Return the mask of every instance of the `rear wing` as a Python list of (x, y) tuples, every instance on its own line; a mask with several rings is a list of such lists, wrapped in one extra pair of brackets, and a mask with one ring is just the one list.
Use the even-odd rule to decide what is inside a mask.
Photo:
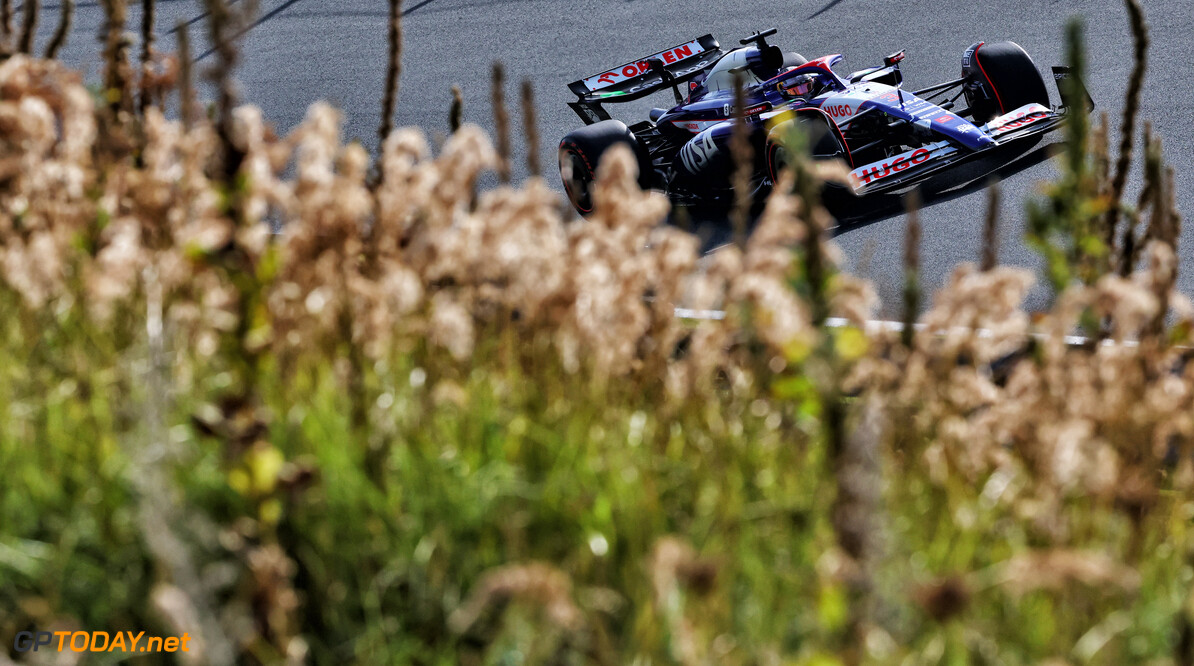
[[(587, 125), (611, 118), (601, 106), (603, 102), (620, 103), (639, 99), (671, 85), (689, 80), (709, 67), (723, 55), (718, 42), (710, 33), (696, 39), (610, 70), (570, 83), (568, 88), (578, 96), (578, 100), (568, 104)], [(650, 69), (649, 63), (653, 58), (662, 62), (664, 72)]]

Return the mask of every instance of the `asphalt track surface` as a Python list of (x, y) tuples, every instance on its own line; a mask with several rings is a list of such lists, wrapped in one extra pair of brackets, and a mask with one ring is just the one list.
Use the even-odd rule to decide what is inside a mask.
[[(396, 123), (424, 127), (431, 137), (446, 132), (451, 85), (464, 90), (465, 119), (491, 129), (489, 69), (494, 61), (505, 63), (513, 125), (518, 126), (517, 85), (523, 78), (533, 81), (538, 103), (542, 163), (556, 188), (555, 152), (558, 139), (581, 123), (564, 104), (574, 98), (566, 83), (711, 32), (727, 47), (756, 29), (779, 28), (774, 42), (808, 57), (844, 53), (843, 72), (878, 64), (883, 55), (903, 49), (906, 86), (911, 90), (958, 77), (962, 51), (973, 42), (1010, 39), (1024, 46), (1047, 76), (1048, 66), (1063, 63), (1063, 31), (1071, 16), (1083, 18), (1089, 47), (1088, 86), (1100, 109), (1110, 113), (1116, 131), (1131, 64), (1131, 40), (1125, 8), (1118, 0), (800, 0), (773, 2), (732, 0), (405, 0), (403, 66)], [(260, 106), (281, 132), (298, 125), (311, 102), (327, 100), (345, 111), (344, 135), (375, 147), (386, 54), (387, 3), (382, 0), (261, 0), (256, 24), (244, 36), (243, 61), (238, 74), (245, 100)], [(1016, 160), (977, 164), (962, 178), (933, 183), (923, 212), (922, 275), (928, 288), (943, 284), (957, 262), (977, 260), (986, 200), (985, 185), (992, 173), (1002, 179), (1001, 263), (1040, 268), (1039, 258), (1022, 242), (1025, 204), (1056, 171), (1046, 140)], [(1179, 210), (1194, 213), (1194, 45), (1194, 7), (1189, 0), (1144, 0), (1153, 43), (1140, 116), (1152, 121), (1177, 172)], [(884, 301), (883, 315), (898, 313), (905, 217), (900, 210), (880, 206), (839, 212), (844, 219), (835, 235), (851, 269), (873, 280)], [(96, 37), (104, 19), (98, 1), (81, 0), (64, 59), (96, 77), (100, 67)], [(180, 21), (191, 21), (196, 56), (208, 48), (199, 0), (158, 0), (159, 47), (173, 50), (172, 28)], [(1186, 224), (1179, 253), (1186, 259), (1178, 282), (1183, 291), (1194, 296), (1194, 224)], [(644, 101), (614, 107), (613, 114), (631, 122), (643, 118), (651, 103)], [(47, 1), (39, 27), (40, 44), (48, 40), (59, 4)], [(515, 178), (525, 176), (523, 141), (515, 137)], [(1046, 308), (1049, 292), (1040, 286), (1029, 296), (1029, 308)], [(140, 21), (139, 4), (130, 8), (129, 31), (135, 32)], [(661, 107), (671, 98), (666, 92), (653, 98)], [(1128, 192), (1135, 192), (1140, 180), (1133, 173)]]

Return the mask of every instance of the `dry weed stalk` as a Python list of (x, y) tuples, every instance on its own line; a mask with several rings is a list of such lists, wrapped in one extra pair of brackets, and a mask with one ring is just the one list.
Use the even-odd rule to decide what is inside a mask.
[(907, 216), (903, 261), (904, 274), (903, 309), (904, 315), (902, 321), (903, 326), (901, 340), (906, 347), (911, 347), (915, 332), (914, 324), (920, 307), (920, 286), (919, 282), (921, 230), (919, 219), (919, 211), (920, 203), (918, 190), (914, 190), (905, 197)]
[(40, 0), (25, 0), (22, 4), (22, 18), (21, 33), (18, 46), (18, 52), (28, 55), (33, 55), (34, 42), (38, 17), (40, 12)]
[(141, 41), (140, 63), (142, 84), (138, 110), (142, 117), (152, 102), (152, 87), (149, 82), (152, 77), (155, 37), (155, 16), (156, 0), (142, 0)]
[(103, 58), (105, 64), (104, 77), (105, 95), (112, 118), (110, 122), (121, 125), (125, 122), (120, 118), (132, 110), (132, 103), (130, 83), (131, 77), (127, 51), (129, 46), (125, 33), (127, 18), (127, 0), (101, 0), (105, 13), (104, 43)]
[(389, 0), (389, 12), (387, 46), (388, 50), (385, 85), (382, 101), (382, 115), (379, 130), (379, 140), (384, 143), (393, 129), (393, 118), (396, 106), (399, 83), (401, 75), (402, 29), (402, 21), (401, 0)]
[(993, 182), (988, 185), (987, 192), (987, 214), (985, 218), (983, 229), (983, 239), (980, 263), (980, 269), (985, 272), (994, 269), (998, 263), (999, 241), (998, 233), (1001, 197), (1001, 190), (998, 182)]
[(12, 0), (0, 0), (0, 53), (6, 56), (11, 54), (12, 45), (11, 40), (14, 33), (13, 26), (13, 19)]
[(56, 27), (51, 39), (46, 48), (45, 59), (55, 59), (63, 46), (65, 46), (71, 27), (75, 5), (75, 0), (62, 0), (60, 7), (59, 21)]
[(731, 183), (734, 194), (733, 207), (730, 214), (735, 243), (741, 248), (745, 247), (748, 230), (750, 208), (753, 198), (751, 187), (751, 177), (753, 170), (753, 158), (748, 129), (745, 120), (745, 102), (744, 82), (740, 74), (736, 74), (734, 78), (733, 114), (734, 124), (730, 147), (734, 166)]
[(525, 565), (509, 565), (490, 571), (484, 576), (470, 595), (468, 601), (455, 611), (449, 619), (450, 626), (459, 633), (469, 630), (486, 610), (512, 600), (521, 600), (540, 607), (549, 620), (561, 628), (575, 631), (585, 619), (572, 598), (572, 582), (566, 574), (548, 564), (533, 563)]
[(195, 125), (196, 107), (192, 55), (190, 43), (189, 25), (180, 21), (176, 26), (177, 56), (179, 67), (178, 87), (179, 95), (179, 115), (184, 130), (189, 130)]
[(1108, 113), (1104, 110), (1099, 115), (1099, 119), (1094, 128), (1091, 138), (1090, 150), (1092, 159), (1094, 163), (1094, 175), (1098, 184), (1097, 195), (1102, 196), (1109, 196), (1111, 161), (1109, 151), (1109, 141), (1110, 121)]
[(462, 92), (459, 86), (453, 85), (450, 90), (452, 98), (449, 110), (449, 131), (453, 134), (459, 130), (463, 122), (463, 101)]
[(527, 154), (527, 162), (528, 176), (537, 177), (541, 175), (539, 156), (540, 143), (538, 130), (537, 113), (535, 102), (533, 85), (529, 79), (523, 79), (521, 86), (521, 105)]
[(492, 67), (491, 86), (491, 99), (494, 121), (498, 161), (497, 169), (499, 180), (503, 183), (507, 183), (511, 180), (509, 115), (505, 102), (505, 68), (500, 62), (495, 62)]
[(1140, 0), (1124, 0), (1128, 12), (1133, 40), (1133, 68), (1129, 79), (1121, 125), (1121, 138), (1118, 157), (1109, 193), (1111, 199), (1105, 222), (1107, 245), (1109, 250), (1113, 249), (1121, 210), (1121, 202), (1132, 158), (1133, 146), (1136, 139), (1135, 130), (1140, 98), (1147, 67), (1147, 53), (1149, 46), (1149, 31)]
[(1119, 271), (1122, 276), (1126, 276), (1137, 267), (1141, 247), (1148, 239), (1153, 228), (1153, 224), (1147, 225), (1143, 239), (1137, 236), (1144, 212), (1151, 207), (1154, 220), (1163, 213), (1156, 206), (1158, 188), (1163, 178), (1163, 164), (1159, 142), (1154, 142), (1151, 122), (1146, 122), (1144, 128), (1145, 157), (1144, 162), (1144, 183), (1139, 194), (1136, 209), (1129, 213), (1126, 227), (1123, 233)]
[[(217, 88), (216, 111), (216, 130), (221, 146), (222, 180), (228, 187), (232, 186), (245, 158), (245, 150), (236, 144), (233, 113), (237, 100), (236, 88), (232, 74), (240, 57), (235, 40), (249, 20), (249, 6), (237, 11), (230, 10), (226, 0), (204, 0), (208, 16), (208, 35), (217, 60), (208, 73), (208, 78)], [(235, 210), (235, 201), (229, 208)], [(105, 0), (110, 2), (123, 0)]]

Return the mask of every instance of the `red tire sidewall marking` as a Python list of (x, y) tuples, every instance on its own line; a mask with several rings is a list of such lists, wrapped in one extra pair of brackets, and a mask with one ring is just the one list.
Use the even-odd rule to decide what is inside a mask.
[(1000, 115), (1006, 114), (1007, 111), (998, 90), (992, 80), (986, 72), (978, 56), (979, 50), (986, 44), (981, 42), (980, 46), (975, 49), (973, 56), (981, 72), (986, 79), (996, 97), (997, 102), (999, 106)]
[[(563, 141), (561, 147), (564, 151), (577, 156), (583, 161), (590, 175), (595, 175), (595, 169), (593, 169), (591, 162), (581, 149), (575, 143), (568, 141)], [(569, 181), (565, 180), (564, 185), (574, 205), (583, 213), (589, 213), (593, 212), (593, 207), (585, 208), (579, 201), (572, 191)]]

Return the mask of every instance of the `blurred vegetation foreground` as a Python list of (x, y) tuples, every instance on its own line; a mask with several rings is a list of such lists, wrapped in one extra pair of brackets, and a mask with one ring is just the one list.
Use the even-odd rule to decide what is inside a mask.
[[(1121, 126), (1127, 150), (1108, 150), (1108, 121), (1072, 123), (1058, 178), (1033, 202), (1027, 231), (1048, 262), (1053, 309), (1030, 315), (1019, 308), (1033, 274), (996, 264), (993, 215), (981, 264), (964, 264), (905, 333), (867, 329), (876, 302), (869, 284), (840, 272), (816, 195), (827, 169), (798, 163), (784, 176), (748, 240), (700, 260), (695, 238), (663, 224), (667, 201), (638, 189), (630, 153), (613, 153), (602, 165), (595, 216), (583, 222), (566, 216), (559, 195), (537, 178), (477, 194), (478, 173), (508, 167), (507, 127), (494, 148), (476, 127), (461, 126), (434, 152), (419, 130), (384, 128), (379, 158), (340, 140), (338, 112), (318, 105), (289, 137), (276, 137), (254, 107), (233, 105), (230, 46), (217, 52), (219, 97), (209, 114), (195, 113), (187, 54), (132, 73), (120, 31), (124, 3), (106, 0), (115, 27), (105, 37), (106, 74), (98, 96), (58, 63), (10, 50), (0, 65), (0, 634), (0, 662), (30, 658), (12, 650), (16, 632), (79, 629), (192, 635), (185, 663), (604, 664), (1194, 664), (1194, 368), (1189, 367), (1194, 307), (1176, 291), (1178, 218), (1158, 141), (1145, 137), (1144, 188), (1132, 205), (1122, 202), (1136, 124), (1132, 89)], [(912, 324), (920, 296), (912, 219), (904, 294)], [(724, 309), (724, 320), (677, 319), (675, 306)], [(213, 0), (213, 34), (235, 31), (226, 6)], [(159, 111), (171, 94), (181, 101), (177, 121)], [(1080, 31), (1072, 30), (1071, 61), (1081, 67)], [(1076, 330), (1096, 343), (1066, 345)]]

